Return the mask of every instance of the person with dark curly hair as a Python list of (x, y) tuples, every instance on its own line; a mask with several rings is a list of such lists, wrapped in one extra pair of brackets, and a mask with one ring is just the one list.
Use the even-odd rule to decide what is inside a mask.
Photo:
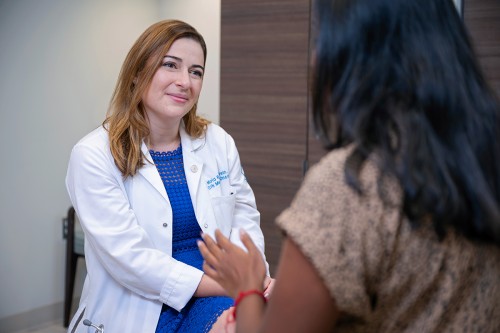
[(258, 250), (245, 232), (241, 236), (248, 253), (232, 245), (220, 232), (216, 232), (216, 242), (207, 234), (199, 245), (205, 259), (204, 270), (236, 299), (237, 332), (437, 332), (500, 332), (500, 107), (497, 98), (484, 79), (466, 30), (451, 0), (316, 0), (314, 4), (314, 46), (312, 78), (313, 121), (318, 136), (331, 151), (309, 170), (291, 205), (277, 217), (277, 223), (285, 235), (273, 293), (267, 305), (261, 289), (266, 270)]

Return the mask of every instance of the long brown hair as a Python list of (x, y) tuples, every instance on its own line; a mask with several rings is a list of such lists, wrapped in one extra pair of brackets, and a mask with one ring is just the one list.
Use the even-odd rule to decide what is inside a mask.
[[(121, 172), (124, 178), (135, 175), (139, 168), (145, 164), (145, 158), (141, 151), (142, 142), (148, 136), (150, 132), (146, 115), (142, 100), (142, 96), (149, 86), (156, 71), (159, 67), (164, 56), (174, 42), (181, 38), (189, 38), (198, 42), (202, 48), (204, 55), (204, 62), (206, 61), (207, 51), (204, 39), (193, 27), (186, 23), (178, 20), (164, 20), (151, 25), (136, 41), (128, 53), (121, 69), (114, 92), (112, 96), (107, 116), (103, 123), (109, 133), (110, 147), (115, 163)], [(203, 135), (209, 121), (196, 115), (196, 104), (183, 118), (186, 131), (190, 136), (199, 137)]]

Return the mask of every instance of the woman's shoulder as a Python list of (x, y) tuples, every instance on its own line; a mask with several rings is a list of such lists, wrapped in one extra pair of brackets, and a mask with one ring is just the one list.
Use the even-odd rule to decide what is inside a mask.
[(228, 132), (219, 125), (214, 123), (209, 123), (207, 126), (206, 130), (206, 134), (207, 136), (222, 137), (230, 136)]
[[(346, 167), (349, 157), (355, 148), (350, 146), (331, 151), (309, 170), (285, 215), (286, 219), (281, 218), (278, 222), (285, 224), (292, 223), (298, 225), (307, 226), (311, 224), (311, 216), (316, 215), (316, 221), (320, 224), (324, 221), (328, 221), (327, 225), (338, 228), (342, 226), (344, 221), (365, 221), (371, 218), (372, 214), (377, 214), (382, 217), (398, 210), (401, 200), (401, 192), (397, 182), (391, 175), (384, 175), (377, 165), (376, 157), (369, 156), (363, 165), (358, 175), (354, 176), (358, 181), (360, 191), (351, 185)], [(354, 222), (349, 227), (354, 227)]]
[(94, 151), (95, 153), (108, 155), (109, 151), (109, 137), (108, 130), (101, 125), (90, 132), (83, 137), (75, 144), (73, 148), (73, 152), (78, 151), (88, 151), (86, 152)]
[(335, 184), (333, 189), (337, 190), (345, 185), (344, 179), (346, 174), (344, 173), (346, 160), (353, 150), (353, 146), (347, 146), (330, 151), (325, 155), (315, 164), (311, 166), (306, 175), (304, 181), (304, 186), (310, 185), (314, 188), (317, 184), (331, 185)]
[(223, 128), (219, 125), (211, 123), (207, 125), (205, 136), (206, 136), (206, 141), (215, 146), (220, 147), (226, 147), (226, 149), (231, 149), (231, 147), (236, 145), (235, 141), (231, 135)]
[(103, 143), (105, 143), (109, 141), (108, 130), (101, 125), (88, 133), (79, 140), (76, 144), (76, 146), (81, 145), (99, 145)]
[(346, 166), (355, 148), (353, 144), (332, 151), (326, 154), (317, 164), (313, 165), (307, 175), (306, 181), (314, 183), (322, 183), (331, 185), (332, 190), (356, 193), (353, 186), (349, 185), (348, 174), (352, 177), (356, 178), (361, 190), (365, 195), (372, 196), (379, 196), (381, 189), (384, 193), (384, 188), (390, 188), (390, 195), (388, 198), (392, 203), (394, 199), (398, 199), (400, 194), (398, 182), (395, 177), (388, 173), (384, 173), (380, 166), (380, 160), (376, 154), (369, 155), (363, 163), (357, 175), (354, 171), (350, 172)]
[(310, 168), (310, 173), (316, 173), (316, 174), (325, 172), (326, 170), (330, 170), (329, 174), (331, 174), (331, 171), (336, 171), (343, 170), (347, 157), (351, 154), (353, 150), (353, 146), (350, 145), (348, 146), (332, 150), (327, 153), (315, 164)]

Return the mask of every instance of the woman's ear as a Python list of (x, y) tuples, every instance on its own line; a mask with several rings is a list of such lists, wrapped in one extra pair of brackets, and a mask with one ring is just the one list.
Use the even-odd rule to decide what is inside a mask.
[(136, 76), (133, 80), (133, 84), (136, 85), (138, 81), (138, 79)]

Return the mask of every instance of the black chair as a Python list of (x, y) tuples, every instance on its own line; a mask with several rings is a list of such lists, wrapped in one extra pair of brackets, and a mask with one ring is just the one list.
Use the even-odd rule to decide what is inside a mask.
[(64, 227), (64, 235), (66, 238), (66, 260), (65, 279), (64, 314), (63, 323), (65, 328), (69, 326), (69, 325), (75, 280), (77, 264), (79, 258), (84, 258), (84, 235), (82, 229), (75, 226), (77, 225), (75, 210), (72, 206), (68, 209), (67, 216), (63, 219)]

